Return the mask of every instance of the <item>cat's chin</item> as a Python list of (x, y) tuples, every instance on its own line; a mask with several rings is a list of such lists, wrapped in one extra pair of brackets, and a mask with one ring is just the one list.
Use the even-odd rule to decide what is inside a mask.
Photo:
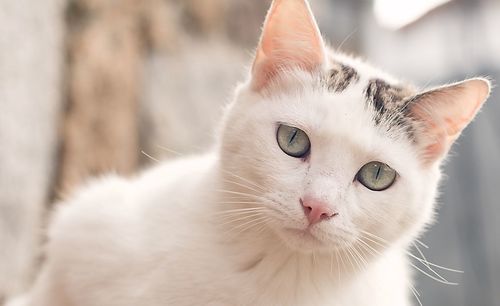
[(277, 231), (279, 237), (289, 248), (297, 251), (309, 253), (309, 252), (326, 251), (330, 251), (339, 247), (334, 242), (330, 241), (326, 241), (308, 229), (284, 228)]

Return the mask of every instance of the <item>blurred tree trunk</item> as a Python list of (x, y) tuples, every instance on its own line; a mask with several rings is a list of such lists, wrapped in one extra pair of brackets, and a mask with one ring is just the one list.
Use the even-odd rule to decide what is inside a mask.
[(138, 107), (141, 89), (143, 57), (146, 49), (153, 43), (159, 44), (170, 39), (172, 28), (166, 24), (169, 20), (164, 2), (160, 0), (124, 0), (120, 1), (108, 0), (73, 0), (69, 4), (66, 16), (67, 36), (67, 103), (64, 118), (59, 174), (56, 190), (56, 196), (66, 193), (89, 177), (112, 171), (124, 175), (134, 172), (137, 168), (139, 158)]
[(136, 168), (138, 157), (138, 142), (136, 113), (140, 82), (140, 71), (141, 43), (137, 37), (140, 29), (137, 19), (137, 1), (107, 1), (77, 0), (70, 3), (67, 13), (68, 43), (67, 56), (68, 63), (67, 76), (67, 102), (64, 120), (60, 170), (58, 185), (64, 193), (91, 175), (96, 175), (112, 170), (122, 174), (129, 174)]

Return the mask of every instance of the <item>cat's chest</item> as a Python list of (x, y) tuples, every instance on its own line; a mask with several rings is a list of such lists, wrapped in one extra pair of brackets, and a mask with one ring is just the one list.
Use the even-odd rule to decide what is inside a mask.
[[(325, 267), (321, 267), (319, 263), (291, 255), (283, 254), (274, 254), (274, 256), (250, 256), (248, 261), (233, 261), (224, 268), (213, 270), (213, 276), (207, 285), (206, 295), (209, 299), (199, 302), (199, 304), (211, 303), (209, 301), (215, 292), (209, 292), (214, 288), (221, 299), (219, 304), (215, 303), (214, 305), (285, 305), (289, 306), (330, 305), (357, 305), (350, 303), (338, 303), (340, 293), (336, 274)], [(343, 300), (348, 300), (347, 295)]]
[(406, 285), (403, 281), (406, 277), (404, 269), (400, 268), (394, 260), (384, 260), (374, 267), (352, 279), (347, 276), (339, 275), (335, 269), (325, 262), (320, 262), (294, 256), (281, 255), (261, 258), (257, 256), (253, 257), (254, 261), (245, 261), (245, 265), (235, 265), (226, 261), (226, 266), (222, 262), (207, 269), (204, 280), (197, 279), (199, 286), (195, 295), (179, 292), (183, 297), (190, 296), (194, 299), (184, 305), (268, 305), (307, 306), (313, 305), (324, 306), (364, 306), (369, 305), (392, 306), (406, 306), (408, 301)]

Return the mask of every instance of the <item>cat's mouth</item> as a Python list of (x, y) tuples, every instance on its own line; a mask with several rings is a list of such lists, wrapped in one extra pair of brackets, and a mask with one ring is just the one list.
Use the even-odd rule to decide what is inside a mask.
[(349, 233), (338, 229), (336, 233), (332, 233), (328, 234), (317, 228), (312, 226), (304, 228), (290, 227), (284, 227), (277, 231), (279, 236), (287, 245), (293, 249), (306, 252), (315, 251), (330, 251), (334, 249), (342, 249), (355, 242), (356, 239)]
[(311, 239), (321, 242), (321, 241), (312, 234), (309, 228), (304, 229), (286, 228), (285, 230), (291, 234), (292, 235), (298, 236), (305, 239)]
[(312, 232), (310, 228), (301, 229), (293, 228), (285, 228), (281, 236), (284, 241), (290, 246), (295, 249), (303, 250), (307, 249), (308, 250), (322, 248), (326, 246), (325, 242), (320, 239)]

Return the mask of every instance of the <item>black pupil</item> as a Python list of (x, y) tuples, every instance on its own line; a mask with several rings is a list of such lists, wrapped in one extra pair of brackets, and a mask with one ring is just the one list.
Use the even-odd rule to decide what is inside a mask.
[(377, 170), (376, 174), (375, 179), (378, 180), (380, 175), (381, 170), (381, 166), (377, 164), (377, 165), (374, 166), (378, 169)]
[(295, 139), (296, 135), (297, 137), (298, 131), (297, 129), (293, 129), (292, 134), (291, 132), (291, 136), (289, 140), (289, 145), (291, 145)]

